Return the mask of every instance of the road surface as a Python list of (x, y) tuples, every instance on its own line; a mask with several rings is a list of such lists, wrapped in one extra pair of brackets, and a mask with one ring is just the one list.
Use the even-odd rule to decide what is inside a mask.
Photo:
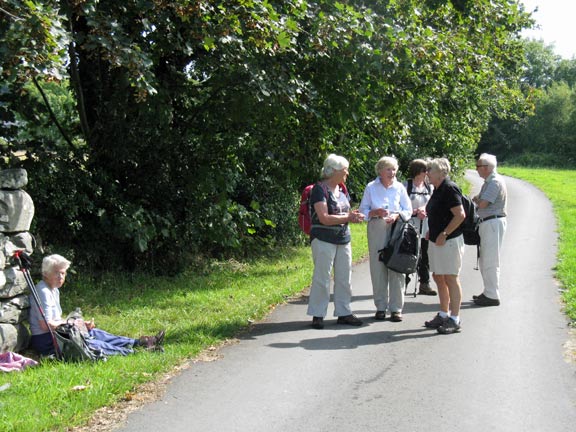
[[(437, 297), (406, 297), (403, 323), (374, 321), (368, 263), (357, 264), (353, 272), (353, 309), (366, 323), (360, 328), (337, 326), (330, 307), (325, 330), (311, 329), (305, 300), (294, 301), (277, 309), (236, 344), (221, 348), (221, 360), (195, 364), (173, 379), (162, 399), (131, 414), (117, 432), (171, 431), (240, 431), (253, 432), (380, 431), (419, 432), (460, 430), (465, 432), (534, 431), (574, 432), (576, 428), (576, 366), (565, 359), (569, 335), (566, 318), (561, 311), (560, 295), (553, 276), (556, 248), (555, 223), (550, 203), (539, 190), (518, 180), (507, 178), (509, 196), (508, 227), (503, 247), (502, 302), (500, 307), (480, 308), (472, 304), (472, 295), (482, 292), (480, 274), (475, 269), (475, 248), (467, 247), (461, 278), (464, 293), (461, 334), (441, 335), (422, 326), (438, 312)], [(481, 179), (471, 171), (468, 175), (479, 187)]]

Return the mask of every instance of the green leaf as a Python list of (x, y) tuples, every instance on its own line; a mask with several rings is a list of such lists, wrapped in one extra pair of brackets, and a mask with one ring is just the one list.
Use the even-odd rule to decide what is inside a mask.
[(287, 32), (283, 31), (279, 33), (277, 37), (277, 41), (279, 45), (282, 49), (287, 49), (291, 44), (291, 40), (290, 36)]

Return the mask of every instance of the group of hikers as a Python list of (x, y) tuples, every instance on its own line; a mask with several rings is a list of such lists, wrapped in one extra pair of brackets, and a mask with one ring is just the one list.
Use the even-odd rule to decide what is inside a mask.
[[(424, 325), (446, 335), (461, 331), (460, 314), (462, 291), (459, 278), (465, 246), (461, 226), (466, 216), (460, 188), (450, 179), (450, 162), (444, 158), (412, 160), (408, 169), (408, 181), (402, 183), (397, 180), (398, 162), (394, 157), (384, 156), (374, 165), (377, 177), (366, 185), (358, 210), (352, 210), (345, 184), (348, 174), (349, 163), (344, 157), (332, 154), (325, 159), (321, 174), (322, 179), (310, 191), (310, 236), (314, 267), (307, 314), (312, 316), (312, 327), (322, 330), (330, 299), (330, 286), (332, 271), (334, 282), (334, 314), (337, 318), (337, 324), (359, 326), (364, 323), (351, 311), (351, 272), (352, 264), (350, 224), (367, 221), (370, 272), (375, 308), (374, 320), (384, 321), (388, 318), (394, 322), (402, 321), (406, 276), (390, 269), (379, 258), (379, 252), (390, 238), (395, 222), (400, 218), (405, 221), (410, 220), (420, 234), (420, 251), (417, 269), (419, 284), (419, 295), (439, 296), (439, 312)], [(501, 245), (506, 229), (506, 186), (501, 176), (496, 173), (497, 161), (495, 156), (483, 153), (476, 162), (477, 173), (485, 180), (480, 193), (473, 198), (478, 210), (481, 247), (479, 265), (485, 290), (472, 298), (477, 306), (498, 306), (500, 302), (499, 282)], [(58, 348), (54, 336), (56, 329), (68, 321), (63, 316), (60, 301), (60, 291), (71, 263), (62, 256), (54, 254), (44, 257), (42, 264), (42, 280), (36, 286), (30, 315), (31, 347), (43, 356), (54, 356)], [(81, 320), (86, 340), (90, 347), (106, 355), (131, 354), (136, 346), (151, 350), (161, 349), (165, 334), (163, 329), (153, 336), (143, 336), (136, 338), (114, 335), (96, 327), (93, 321)], [(436, 285), (437, 291), (431, 286), (430, 271)]]
[[(451, 167), (447, 158), (414, 159), (408, 167), (409, 180), (403, 184), (397, 180), (398, 162), (394, 157), (384, 156), (374, 165), (377, 177), (366, 185), (358, 210), (351, 210), (350, 198), (344, 185), (348, 176), (349, 162), (342, 156), (331, 154), (324, 161), (320, 181), (312, 189), (310, 196), (310, 212), (311, 222), (310, 237), (314, 267), (307, 314), (312, 317), (312, 327), (322, 330), (330, 299), (330, 284), (332, 272), (334, 281), (334, 314), (337, 318), (337, 324), (359, 326), (364, 323), (351, 311), (351, 270), (352, 264), (350, 224), (367, 221), (370, 272), (375, 308), (374, 320), (384, 321), (388, 318), (394, 322), (402, 321), (406, 276), (390, 269), (379, 258), (379, 252), (389, 241), (395, 222), (400, 218), (411, 221), (420, 233), (420, 255), (418, 263), (419, 294), (439, 296), (439, 312), (424, 325), (445, 335), (461, 331), (460, 311), (462, 292), (459, 278), (465, 246), (462, 231), (462, 223), (466, 217), (461, 189), (449, 178)], [(506, 228), (506, 184), (497, 171), (497, 160), (494, 155), (483, 153), (476, 161), (477, 173), (485, 180), (479, 194), (472, 198), (477, 207), (481, 253), (479, 257), (479, 265), (484, 287), (483, 292), (473, 296), (474, 303), (479, 306), (500, 306), (499, 276), (500, 272), (500, 252)], [(437, 288), (437, 292), (430, 284), (430, 271)]]

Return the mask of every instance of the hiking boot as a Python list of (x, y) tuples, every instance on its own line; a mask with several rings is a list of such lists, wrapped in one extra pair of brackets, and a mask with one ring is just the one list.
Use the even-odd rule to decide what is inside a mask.
[(155, 344), (155, 337), (153, 336), (141, 336), (138, 340), (138, 345), (141, 346), (146, 349), (150, 350), (154, 348)]
[(139, 344), (146, 349), (152, 351), (163, 351), (162, 345), (164, 338), (165, 334), (165, 330), (161, 330), (154, 336), (143, 336), (139, 338)]
[(381, 321), (386, 319), (386, 311), (377, 311), (375, 314), (374, 318), (375, 320), (379, 320)]
[(364, 323), (354, 315), (349, 315), (345, 316), (341, 316), (337, 318), (337, 324), (344, 324), (354, 326), (360, 326)]
[(437, 315), (430, 321), (426, 321), (424, 326), (430, 329), (437, 329), (445, 323), (445, 321), (449, 319), (449, 318), (445, 317), (447, 318), (442, 317), (438, 312)]
[(155, 339), (156, 337), (156, 345), (162, 345), (164, 341), (165, 334), (165, 330), (161, 330), (156, 334)]
[(419, 287), (419, 291), (418, 293), (419, 295), (423, 295), (436, 296), (437, 294), (437, 292), (430, 287), (429, 283), (425, 282), (424, 283), (420, 283)]
[(498, 299), (494, 299), (487, 297), (483, 294), (481, 294), (475, 298), (473, 298), (474, 302), (475, 305), (482, 306), (499, 306), (500, 304), (500, 300)]
[(456, 333), (460, 331), (461, 327), (459, 323), (456, 323), (456, 321), (448, 317), (442, 325), (437, 328), (437, 332), (441, 334), (449, 334)]
[(312, 322), (312, 327), (316, 329), (322, 329), (324, 328), (323, 317), (318, 317), (314, 316)]

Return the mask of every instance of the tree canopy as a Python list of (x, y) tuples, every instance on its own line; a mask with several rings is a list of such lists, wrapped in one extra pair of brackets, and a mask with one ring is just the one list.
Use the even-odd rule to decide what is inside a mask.
[(316, 179), (323, 157), (334, 151), (351, 160), (350, 191), (358, 198), (379, 157), (394, 154), (404, 167), (413, 157), (447, 155), (458, 171), (468, 161), (493, 114), (523, 110), (526, 98), (520, 87), (524, 51), (519, 33), (532, 22), (521, 6), (507, 0), (352, 0), (348, 1), (316, 0), (178, 0), (72, 0), (4, 0), (0, 9), (1, 64), (2, 90), (0, 97), (2, 166), (22, 165), (30, 170), (30, 191), (37, 205), (36, 229), (46, 244), (70, 249), (78, 259), (96, 266), (109, 266), (113, 261), (123, 267), (179, 265), (196, 253), (219, 256), (254, 253), (265, 245), (297, 239), (296, 201), (302, 186)]

